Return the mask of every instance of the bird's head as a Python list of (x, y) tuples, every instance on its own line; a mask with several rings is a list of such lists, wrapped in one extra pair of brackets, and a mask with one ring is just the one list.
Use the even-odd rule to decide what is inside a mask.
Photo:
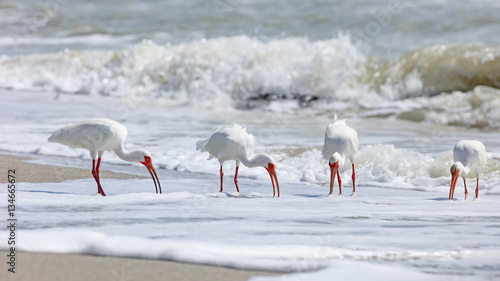
[(466, 177), (468, 170), (462, 163), (457, 161), (453, 163), (450, 169), (450, 171), (452, 175), (456, 174), (456, 176)]
[(159, 193), (162, 194), (160, 182), (154, 167), (152, 163), (152, 159), (151, 155), (148, 151), (144, 150), (137, 150), (135, 151), (134, 151), (139, 159), (138, 163), (139, 162), (145, 166), (147, 168), (151, 175), (155, 185), (156, 193), (158, 193), (158, 187), (159, 189)]
[(276, 171), (276, 162), (270, 155), (266, 154), (262, 154), (257, 157), (258, 161), (268, 172), (271, 178), (271, 180), (273, 188), (273, 198), (275, 195), (275, 188), (277, 189), (278, 197), (280, 197), (280, 194), (278, 181)]
[(329, 162), (330, 166), (335, 165), (337, 166), (337, 169), (341, 167), (343, 167), (345, 160), (338, 152), (335, 152), (330, 158)]
[(330, 177), (330, 195), (332, 192), (333, 188), (333, 184), (335, 177), (338, 172), (338, 169), (344, 165), (344, 161), (345, 161), (338, 152), (336, 152), (330, 157), (329, 164), (331, 172)]
[(461, 177), (465, 178), (468, 172), (468, 170), (462, 163), (457, 161), (458, 162), (453, 163), (450, 169), (451, 176), (452, 176), (450, 188), (450, 194), (449, 199), (452, 200), (456, 184), (459, 177)]
[(267, 168), (268, 168), (269, 164), (271, 164), (275, 165), (276, 163), (276, 162), (273, 157), (265, 153), (263, 153), (255, 156), (254, 163), (255, 161), (255, 166), (261, 166)]
[(147, 157), (151, 158), (151, 154), (146, 150), (142, 149), (137, 149), (139, 150), (134, 150), (130, 152), (127, 153), (127, 161), (137, 162), (141, 163), (145, 161), (145, 157)]

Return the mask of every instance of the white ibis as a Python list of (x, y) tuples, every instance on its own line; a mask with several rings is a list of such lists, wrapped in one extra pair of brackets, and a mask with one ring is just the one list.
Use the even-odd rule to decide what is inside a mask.
[(330, 195), (332, 195), (335, 176), (336, 174), (338, 178), (339, 190), (339, 195), (342, 195), (340, 174), (338, 170), (344, 166), (346, 157), (349, 158), (352, 165), (353, 194), (355, 194), (355, 179), (354, 160), (354, 156), (357, 151), (359, 146), (357, 132), (346, 124), (345, 120), (338, 120), (336, 114), (333, 122), (328, 124), (325, 136), (325, 140), (322, 152), (325, 159), (329, 160), (329, 164), (331, 172), (330, 183)]
[(465, 201), (467, 198), (468, 193), (466, 183), (466, 177), (470, 170), (474, 170), (476, 175), (476, 183), (475, 198), (478, 198), (479, 186), (479, 179), (482, 168), (486, 162), (486, 150), (484, 145), (480, 141), (474, 140), (461, 140), (454, 146), (453, 153), (454, 162), (451, 167), (450, 170), (452, 176), (449, 196), (449, 200), (453, 200), (456, 183), (459, 176), (463, 178), (465, 193)]
[[(124, 148), (124, 144), (127, 134), (126, 128), (118, 122), (109, 119), (101, 118), (94, 118), (77, 123), (68, 125), (55, 131), (47, 141), (59, 143), (75, 148), (84, 148), (89, 150), (92, 161), (92, 174), (97, 184), (99, 194), (106, 196), (100, 183), (99, 172), (101, 157), (105, 151), (114, 151), (118, 157), (126, 161), (134, 162), (138, 162), (146, 166), (152, 177), (156, 188), (156, 193), (162, 193), (160, 183), (151, 159), (151, 155), (148, 151), (141, 149), (128, 152)], [(156, 182), (158, 180), (158, 187)]]
[(275, 169), (276, 163), (274, 159), (268, 154), (259, 154), (252, 157), (249, 155), (253, 153), (254, 139), (253, 135), (247, 133), (246, 128), (239, 124), (233, 124), (229, 126), (224, 126), (214, 131), (209, 139), (201, 140), (196, 143), (196, 148), (202, 152), (209, 152), (210, 156), (208, 159), (217, 158), (221, 166), (220, 170), (221, 186), (220, 192), (223, 192), (223, 163), (228, 160), (235, 160), (236, 164), (236, 168), (234, 180), (238, 194), (239, 193), (238, 180), (238, 171), (240, 163), (241, 163), (250, 168), (261, 166), (267, 170), (270, 176), (273, 187), (273, 198), (275, 195), (275, 181), (277, 190), (278, 197), (280, 196), (279, 185)]

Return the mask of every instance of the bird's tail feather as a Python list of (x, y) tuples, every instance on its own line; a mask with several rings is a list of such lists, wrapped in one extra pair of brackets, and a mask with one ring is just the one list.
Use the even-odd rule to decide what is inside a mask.
[(329, 123), (332, 124), (333, 124), (337, 122), (342, 123), (344, 123), (345, 124), (348, 119), (338, 119), (337, 113), (336, 115), (335, 113), (333, 122)]
[(199, 151), (204, 152), (205, 145), (208, 143), (209, 139), (205, 139), (207, 140), (200, 140), (196, 142), (196, 150), (201, 150)]
[(62, 139), (61, 136), (63, 136), (66, 132), (67, 130), (65, 128), (61, 128), (61, 129), (56, 130), (52, 132), (52, 135), (48, 138), (48, 142), (59, 143), (60, 143)]

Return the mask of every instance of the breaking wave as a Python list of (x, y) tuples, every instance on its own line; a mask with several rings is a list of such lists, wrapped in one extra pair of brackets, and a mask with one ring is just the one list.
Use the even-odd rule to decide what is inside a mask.
[(340, 35), (334, 39), (319, 41), (311, 41), (306, 38), (288, 38), (271, 40), (267, 42), (246, 36), (226, 37), (199, 40), (173, 46), (169, 44), (161, 46), (149, 41), (116, 51), (85, 50), (81, 51), (64, 50), (58, 53), (25, 55), (0, 58), (0, 86), (4, 88), (38, 90), (110, 96), (132, 99), (136, 101), (154, 101), (169, 105), (193, 105), (214, 108), (223, 106), (243, 109), (258, 108), (269, 108), (270, 104), (293, 100), (296, 109), (307, 107), (329, 108), (337, 106), (336, 110), (349, 109), (350, 113), (343, 115), (390, 116), (418, 122), (425, 121), (444, 124), (483, 128), (500, 128), (500, 116), (496, 109), (500, 104), (500, 46), (471, 44), (461, 45), (442, 44), (421, 48), (390, 61), (364, 55), (348, 35)]

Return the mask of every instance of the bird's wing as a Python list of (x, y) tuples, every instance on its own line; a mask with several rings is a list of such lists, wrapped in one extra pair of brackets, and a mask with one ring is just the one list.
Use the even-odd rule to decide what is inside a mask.
[(356, 152), (359, 148), (359, 143), (358, 136), (357, 132), (353, 129), (352, 128), (353, 137), (354, 147)]
[(245, 153), (249, 154), (253, 151), (255, 144), (255, 137), (247, 132), (245, 127), (243, 125), (239, 124), (233, 124), (233, 126), (231, 132), (228, 136), (229, 139), (235, 142), (235, 145), (237, 145), (241, 151), (239, 152), (241, 153)]
[(481, 147), (480, 154), (481, 162), (481, 166), (484, 166), (486, 164), (487, 160), (487, 155), (485, 147), (483, 143), (479, 142)]
[(226, 151), (225, 147), (226, 147), (225, 141), (227, 133), (225, 132), (227, 127), (225, 126), (213, 131), (213, 132), (209, 139), (201, 140), (196, 143), (197, 148), (202, 152), (208, 152), (210, 156), (208, 159), (211, 159), (215, 157), (219, 158), (224, 157), (225, 151)]
[(63, 144), (71, 147), (78, 148), (94, 149), (102, 144), (105, 139), (112, 135), (112, 132), (108, 126), (101, 124), (89, 123), (85, 123), (81, 123), (71, 124), (55, 131), (52, 136), (47, 140), (50, 142), (55, 142)]
[[(330, 143), (330, 139), (329, 137), (331, 133), (332, 127), (334, 123), (333, 122), (328, 124), (325, 133), (325, 137), (324, 144), (322, 150), (322, 154), (325, 159), (329, 159), (333, 153), (332, 150), (332, 144)], [(334, 122), (336, 121), (337, 117), (335, 114), (335, 117)]]
[(354, 155), (357, 151), (359, 147), (359, 143), (357, 133), (355, 130), (346, 125), (344, 120), (338, 120), (334, 123), (330, 123), (327, 127), (325, 134), (325, 139), (322, 151), (323, 156), (325, 159), (329, 159), (333, 153), (337, 152), (344, 156), (350, 156)]
[(255, 145), (255, 138), (253, 134), (247, 133), (246, 128), (244, 128), (244, 133), (246, 133), (246, 135), (244, 138), (245, 145), (246, 151), (247, 153), (251, 153), (254, 149)]

